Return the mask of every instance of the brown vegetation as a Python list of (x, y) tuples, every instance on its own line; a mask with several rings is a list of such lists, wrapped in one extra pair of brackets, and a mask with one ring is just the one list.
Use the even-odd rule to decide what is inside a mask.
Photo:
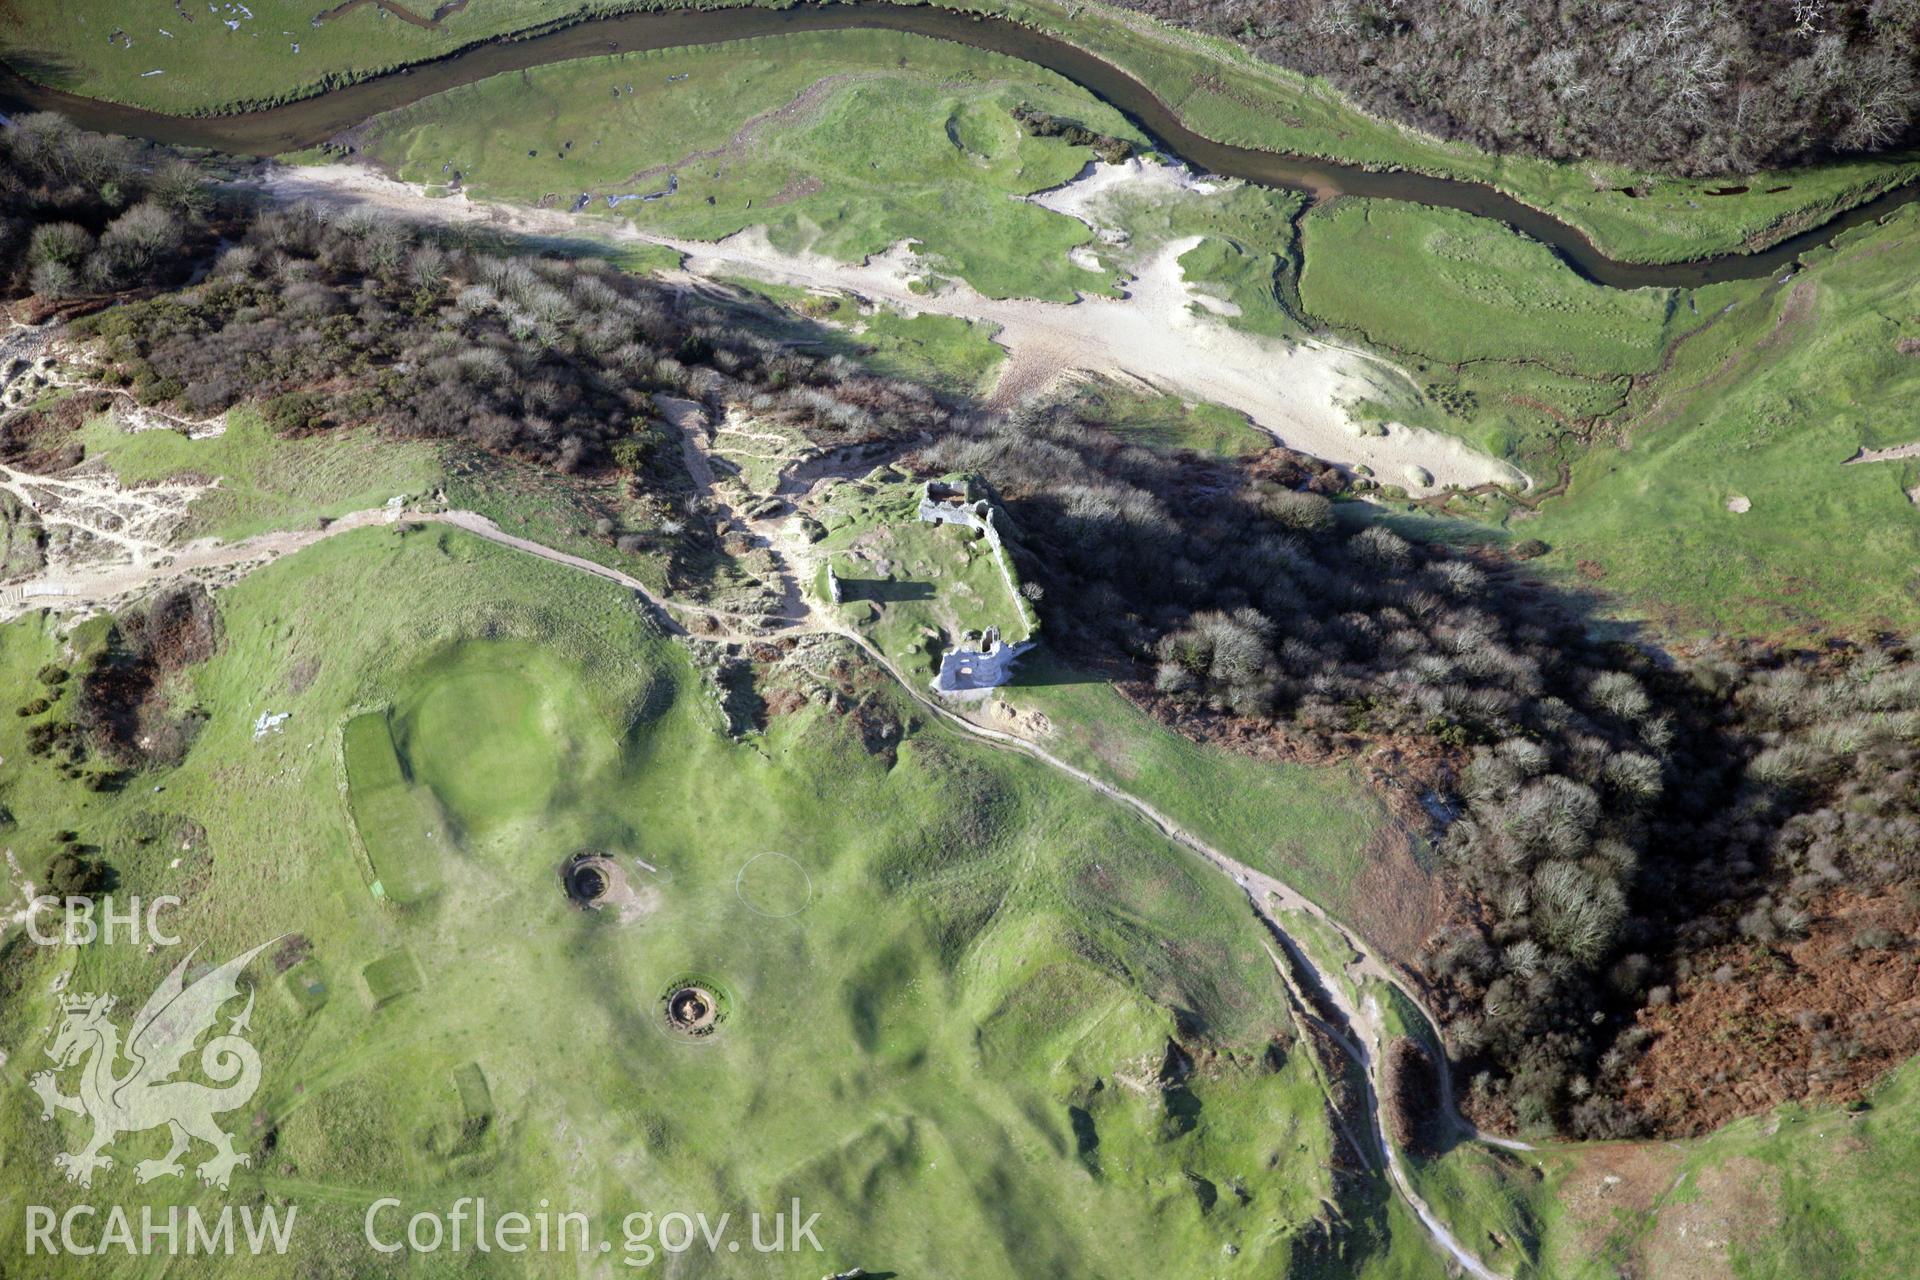
[(747, 327), (746, 316), (594, 260), (493, 256), (433, 243), (406, 226), (355, 214), (331, 221), (311, 207), (266, 212), (220, 255), (205, 283), (81, 321), (78, 332), (99, 339), (109, 379), (146, 403), (175, 402), (192, 414), (210, 414), (251, 399), (285, 435), (367, 423), (411, 437), (457, 438), (566, 473), (621, 471), (666, 482), (681, 466), (652, 407), (654, 393), (747, 403), (773, 421), (794, 420), (837, 442), (856, 442), (940, 413), (932, 396), (916, 387), (864, 375), (845, 361), (800, 355)]
[(1438, 1082), (1433, 1062), (1425, 1049), (1409, 1038), (1401, 1037), (1391, 1043), (1386, 1056), (1385, 1105), (1393, 1143), (1401, 1150), (1415, 1157), (1432, 1154), (1431, 1129), (1440, 1116)]
[(1627, 1098), (1664, 1133), (1697, 1134), (1793, 1098), (1845, 1104), (1859, 1099), (1881, 1074), (1906, 1060), (1920, 1042), (1920, 969), (1913, 940), (1920, 934), (1920, 900), (1910, 890), (1868, 895), (1840, 887), (1809, 901), (1805, 935), (1762, 945), (1745, 939), (1704, 949), (1686, 958), (1688, 976), (1675, 982), (1668, 1002), (1641, 1011), (1638, 1022), (1650, 1037), (1627, 1085)]
[(100, 755), (122, 768), (177, 764), (207, 716), (199, 707), (176, 707), (168, 676), (213, 657), (220, 635), (219, 613), (206, 589), (195, 584), (163, 592), (143, 610), (129, 610), (116, 618), (103, 652), (81, 679), (75, 717)]
[(0, 429), (0, 462), (34, 474), (48, 474), (65, 470), (79, 463), (84, 455), (84, 447), (76, 437), (79, 430), (87, 421), (110, 408), (111, 398), (103, 393), (87, 393), (62, 397), (43, 407), (28, 408), (10, 415)]

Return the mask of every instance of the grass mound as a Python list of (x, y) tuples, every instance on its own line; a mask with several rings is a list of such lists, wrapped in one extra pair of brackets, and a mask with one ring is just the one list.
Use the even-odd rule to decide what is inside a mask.
[(464, 831), (482, 838), (517, 817), (567, 802), (554, 794), (571, 774), (590, 771), (611, 757), (615, 746), (575, 674), (535, 644), (460, 644), (432, 656), (410, 677), (411, 693), (397, 703), (392, 720), (394, 742), (407, 760), (414, 780), (431, 791)]

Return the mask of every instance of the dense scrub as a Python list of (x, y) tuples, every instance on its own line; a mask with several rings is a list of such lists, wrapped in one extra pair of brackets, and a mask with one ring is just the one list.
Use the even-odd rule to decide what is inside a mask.
[(80, 331), (100, 338), (109, 378), (148, 402), (173, 401), (195, 415), (217, 412), (243, 400), (262, 402), (270, 423), (287, 432), (369, 423), (411, 437), (459, 439), (570, 473), (618, 467), (637, 474), (657, 460), (664, 437), (650, 398), (656, 393), (747, 402), (772, 418), (794, 417), (826, 437), (854, 441), (939, 413), (931, 395), (914, 386), (863, 376), (849, 362), (797, 354), (745, 327), (739, 314), (595, 260), (498, 256), (432, 243), (407, 226), (356, 214), (332, 220), (314, 207), (266, 211), (213, 263), (208, 280), (189, 289), (88, 319)]
[(1023, 132), (1035, 137), (1060, 137), (1073, 144), (1091, 147), (1103, 163), (1122, 164), (1134, 154), (1133, 144), (1126, 139), (1094, 131), (1075, 121), (1043, 111), (1025, 102), (1012, 108), (1012, 116)]
[(30, 291), (48, 299), (107, 293), (183, 279), (191, 265), (190, 248), (205, 243), (212, 199), (202, 175), (192, 164), (124, 138), (81, 131), (57, 115), (42, 113), (23, 116), (13, 128), (0, 130), (0, 291), (11, 297)]
[(1282, 450), (1245, 464), (1146, 452), (1060, 410), (963, 425), (922, 454), (928, 468), (977, 470), (999, 486), (1041, 560), (1026, 570), (1044, 582), (1048, 633), (1101, 653), (1123, 652), (1152, 670), (1159, 695), (1220, 716), (1267, 722), (1318, 754), (1343, 754), (1369, 741), (1396, 740), (1441, 763), (1433, 779), (1457, 810), (1441, 845), (1446, 864), (1478, 905), (1473, 916), (1436, 941), (1429, 963), (1453, 1053), (1465, 1063), (1483, 1112), (1592, 1136), (1637, 1132), (1645, 1120), (1621, 1101), (1643, 1038), (1635, 1012), (1665, 999), (1692, 951), (1741, 935), (1762, 946), (1806, 929), (1808, 902), (1823, 886), (1920, 882), (1920, 823), (1913, 768), (1920, 759), (1920, 657), (1901, 642), (1811, 656), (1744, 650), (1680, 665), (1633, 645), (1594, 639), (1577, 600), (1558, 597), (1502, 560), (1411, 542), (1376, 520), (1355, 519), (1324, 494), (1338, 478)]
[(1919, 94), (1914, 66), (1920, 53), (1920, 5), (1909, 0), (1684, 0), (1655, 5), (1586, 0), (1122, 0), (1132, 8), (1240, 41), (1272, 61), (1329, 78), (1370, 111), (1482, 147), (1566, 159), (1593, 157), (1686, 174), (1738, 174), (1812, 159), (1829, 152), (1874, 152), (1911, 140)]

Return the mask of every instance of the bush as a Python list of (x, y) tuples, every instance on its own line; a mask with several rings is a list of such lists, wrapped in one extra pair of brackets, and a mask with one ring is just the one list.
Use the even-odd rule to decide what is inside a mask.
[(27, 255), (28, 264), (35, 267), (53, 262), (77, 271), (92, 252), (96, 243), (93, 235), (84, 228), (71, 222), (58, 222), (38, 226), (31, 235)]
[(149, 184), (150, 197), (156, 205), (179, 217), (196, 218), (206, 216), (213, 207), (213, 193), (207, 182), (193, 165), (183, 160), (173, 160), (156, 170)]
[(89, 274), (96, 277), (105, 288), (156, 283), (162, 276), (172, 275), (176, 256), (184, 244), (184, 229), (176, 215), (150, 200), (132, 207), (109, 224), (88, 264)]
[(1261, 497), (1261, 509), (1270, 518), (1286, 528), (1305, 533), (1316, 533), (1331, 529), (1335, 522), (1333, 503), (1322, 494), (1276, 488), (1264, 492)]
[(29, 279), (32, 290), (42, 296), (55, 299), (74, 296), (82, 291), (81, 275), (72, 267), (57, 261), (44, 261), (33, 267)]
[(303, 433), (322, 427), (326, 418), (326, 398), (317, 392), (287, 392), (267, 400), (261, 407), (262, 417), (269, 429), (281, 436)]
[(184, 385), (179, 379), (160, 375), (149, 369), (135, 376), (132, 392), (137, 402), (144, 406), (154, 406), (178, 398), (184, 391)]
[(110, 866), (102, 861), (86, 857), (70, 848), (54, 854), (47, 868), (45, 893), (58, 898), (94, 896), (111, 888), (116, 878)]

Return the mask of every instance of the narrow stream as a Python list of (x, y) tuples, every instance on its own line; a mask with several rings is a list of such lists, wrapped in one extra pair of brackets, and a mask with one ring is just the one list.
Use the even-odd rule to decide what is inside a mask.
[(651, 11), (594, 19), (529, 37), (485, 42), (432, 61), (272, 108), (226, 115), (178, 117), (48, 89), (0, 65), (0, 111), (54, 110), (90, 129), (245, 154), (268, 155), (318, 144), (380, 113), (504, 72), (616, 52), (662, 49), (797, 32), (883, 28), (933, 37), (1015, 57), (1061, 74), (1126, 114), (1173, 153), (1195, 167), (1269, 187), (1401, 200), (1497, 219), (1554, 248), (1578, 274), (1610, 287), (1695, 287), (1721, 281), (1764, 277), (1789, 268), (1805, 251), (1920, 198), (1920, 181), (1896, 188), (1760, 253), (1721, 255), (1683, 263), (1641, 264), (1609, 258), (1575, 227), (1482, 183), (1403, 172), (1376, 172), (1340, 163), (1216, 142), (1184, 126), (1173, 110), (1127, 72), (1078, 47), (1002, 18), (868, 0), (800, 5), (786, 9), (745, 8)]

